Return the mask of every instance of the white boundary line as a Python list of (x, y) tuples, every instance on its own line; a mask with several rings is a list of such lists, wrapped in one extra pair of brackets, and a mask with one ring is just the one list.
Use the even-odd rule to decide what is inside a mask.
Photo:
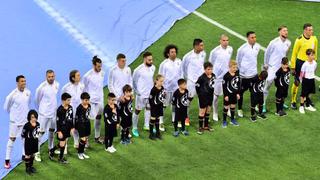
[(62, 15), (60, 14), (58, 10), (57, 10), (44, 0), (34, 0), (35, 3), (45, 12), (56, 21), (57, 25), (58, 24), (70, 34), (76, 41), (90, 53), (93, 55), (98, 55), (102, 60), (104, 65), (107, 67), (111, 66), (114, 63), (108, 55), (99, 47), (95, 44), (78, 29), (69, 21)]

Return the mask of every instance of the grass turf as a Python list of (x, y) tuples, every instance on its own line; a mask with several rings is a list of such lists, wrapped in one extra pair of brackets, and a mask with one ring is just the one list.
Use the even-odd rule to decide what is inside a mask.
[[(95, 144), (91, 139), (91, 148), (87, 151), (91, 158), (83, 161), (78, 160), (76, 152), (71, 146), (72, 139), (70, 142), (68, 158), (70, 164), (64, 166), (50, 161), (46, 155), (47, 143), (40, 148), (43, 156), (43, 162), (34, 164), (39, 172), (31, 177), (25, 174), (23, 163), (10, 173), (5, 179), (60, 179), (64, 178), (73, 179), (95, 178), (100, 179), (204, 179), (208, 178), (227, 179), (319, 179), (320, 175), (319, 167), (320, 167), (318, 151), (320, 146), (319, 140), (320, 132), (319, 111), (302, 115), (297, 111), (288, 110), (288, 116), (281, 118), (274, 115), (275, 108), (274, 99), (274, 89), (272, 87), (268, 101), (269, 114), (267, 113), (268, 120), (255, 123), (249, 121), (249, 107), (248, 92), (245, 96), (244, 112), (246, 117), (239, 119), (240, 127), (229, 126), (223, 130), (220, 123), (212, 124), (216, 131), (200, 136), (196, 134), (197, 121), (197, 98), (193, 101), (190, 112), (192, 125), (189, 129), (191, 136), (174, 138), (172, 134), (172, 127), (170, 121), (170, 112), (166, 110), (165, 117), (167, 130), (164, 134), (164, 140), (155, 142), (148, 140), (147, 132), (143, 132), (141, 137), (133, 139), (134, 143), (128, 146), (119, 145), (119, 137), (115, 139), (115, 146), (118, 151), (111, 155), (104, 151), (104, 146)], [(256, 30), (258, 42), (266, 47), (270, 40), (277, 36), (277, 27), (283, 23), (289, 27), (289, 38), (292, 42), (292, 47), (296, 37), (302, 33), (302, 25), (308, 21), (314, 25), (316, 36), (320, 26), (318, 13), (320, 9), (320, 3), (309, 3), (294, 1), (260, 0), (241, 0), (237, 1), (227, 0), (208, 0), (198, 11), (242, 34), (249, 30)], [(154, 54), (154, 62), (157, 68), (163, 59), (162, 54), (163, 49), (169, 42), (179, 45), (179, 57), (181, 57), (192, 48), (192, 40), (197, 37), (203, 38), (208, 56), (211, 49), (218, 45), (218, 36), (225, 31), (215, 27), (194, 15), (190, 15), (175, 24), (173, 28), (155, 43), (147, 49)], [(230, 35), (230, 44), (234, 49), (233, 58), (235, 58), (237, 48), (244, 42)], [(317, 109), (320, 111), (319, 94), (312, 97)], [(142, 61), (141, 55), (131, 66), (132, 70), (138, 66)], [(261, 51), (259, 57), (259, 64), (263, 63), (263, 52)], [(139, 127), (143, 124), (143, 113), (141, 113)], [(289, 97), (286, 104), (289, 104)]]

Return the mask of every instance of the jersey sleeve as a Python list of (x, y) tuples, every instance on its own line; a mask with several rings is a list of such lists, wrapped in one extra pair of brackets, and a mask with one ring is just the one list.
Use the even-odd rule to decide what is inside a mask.
[(202, 88), (203, 84), (202, 86), (203, 81), (202, 76), (200, 76), (196, 82), (195, 87), (197, 94), (199, 95), (201, 87), (202, 89), (203, 87)]
[(295, 41), (294, 46), (292, 51), (291, 62), (290, 61), (291, 68), (294, 68), (295, 70), (296, 64), (296, 59), (301, 46), (301, 44), (299, 39), (298, 37)]
[(10, 93), (6, 98), (4, 105), (4, 110), (8, 112), (9, 114), (10, 110), (10, 109), (13, 103), (13, 96), (12, 98), (13, 94), (14, 93)]
[(113, 82), (114, 84), (113, 79), (113, 70), (112, 68), (108, 75), (108, 86), (109, 92), (114, 92)]
[(62, 129), (62, 121), (64, 117), (63, 118), (63, 114), (60, 110), (60, 108), (58, 108), (57, 111), (56, 123), (57, 127), (57, 132), (61, 131)]

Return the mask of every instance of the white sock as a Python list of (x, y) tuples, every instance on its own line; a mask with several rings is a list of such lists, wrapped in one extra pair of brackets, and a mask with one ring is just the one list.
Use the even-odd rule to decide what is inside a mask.
[(25, 148), (24, 144), (25, 144), (24, 140), (20, 140), (22, 141), (22, 155), (25, 156), (25, 149), (24, 146)]
[(75, 129), (74, 128), (73, 135), (74, 141), (74, 145), (78, 146), (79, 144), (79, 134), (77, 130)]
[(218, 114), (218, 96), (216, 95), (214, 95), (213, 100), (213, 114)]
[(159, 120), (160, 124), (163, 124), (164, 122), (164, 117), (162, 115), (160, 118), (159, 116)]
[(54, 147), (54, 132), (49, 130), (48, 139), (48, 148), (51, 149)]
[(145, 127), (149, 127), (150, 115), (151, 117), (150, 112), (150, 110), (145, 109), (144, 114), (145, 121), (144, 124)]
[(132, 116), (133, 120), (133, 129), (138, 129), (138, 124), (139, 114), (133, 113), (133, 118)]
[(264, 93), (264, 104), (265, 104), (269, 93), (269, 89), (270, 89), (273, 82), (274, 81), (266, 81), (263, 93)]
[(5, 159), (8, 160), (10, 160), (11, 153), (13, 148), (13, 145), (14, 141), (13, 141), (9, 138), (8, 142), (7, 143), (6, 155)]
[(100, 136), (100, 131), (101, 123), (101, 119), (95, 119), (95, 128), (94, 126), (95, 130), (95, 138), (99, 138)]
[(172, 106), (172, 122), (174, 122), (175, 116), (175, 108), (176, 107)]

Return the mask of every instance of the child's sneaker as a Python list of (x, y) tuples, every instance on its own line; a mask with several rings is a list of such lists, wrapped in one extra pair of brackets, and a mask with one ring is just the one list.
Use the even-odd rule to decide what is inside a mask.
[(239, 126), (238, 122), (234, 119), (232, 119), (230, 123), (235, 126)]
[(185, 120), (185, 124), (186, 126), (190, 126), (190, 120), (188, 116)]
[(113, 152), (114, 152), (118, 151), (113, 147), (115, 146), (112, 146), (110, 147)]
[(154, 134), (150, 134), (149, 137), (149, 139), (153, 140), (157, 140), (156, 139)]
[(280, 110), (280, 111), (275, 113), (275, 115), (282, 117), (280, 116), (286, 116), (288, 114), (284, 111)]
[(86, 159), (87, 159), (91, 158), (87, 155), (83, 153), (82, 152), (82, 156)]
[(83, 154), (82, 153), (78, 153), (78, 157), (80, 160), (84, 160)]
[(179, 131), (174, 131), (173, 135), (174, 137), (178, 137), (179, 135)]
[(214, 131), (214, 129), (209, 126), (208, 127), (204, 127), (204, 130), (206, 130), (210, 132)]
[(294, 103), (291, 103), (291, 109), (296, 110), (297, 108), (295, 101)]
[(223, 121), (222, 126), (222, 128), (227, 128), (227, 121)]
[(114, 153), (111, 148), (112, 147), (108, 147), (108, 148), (104, 150), (110, 153)]
[(242, 119), (243, 115), (243, 111), (241, 110), (236, 111), (238, 112), (238, 117), (241, 117)]
[(138, 129), (132, 129), (132, 132), (133, 136), (138, 137), (139, 137), (139, 134)]
[(186, 131), (182, 131), (182, 133), (184, 136), (188, 136), (189, 134), (189, 132), (185, 130)]
[(11, 167), (10, 160), (5, 160), (5, 166), (4, 164), (5, 169), (10, 169)]
[(306, 110), (314, 112), (315, 111), (317, 110), (312, 106), (310, 105), (304, 108), (306, 109)]
[(204, 128), (199, 128), (197, 132), (198, 135), (202, 135), (204, 130), (202, 129)]
[(31, 174), (32, 173), (36, 173), (37, 172), (36, 168), (32, 167), (30, 167)]
[(299, 111), (301, 114), (305, 114), (305, 111), (303, 106), (301, 106), (299, 107)]
[(264, 113), (260, 113), (262, 114), (258, 114), (257, 117), (261, 119), (266, 120), (267, 118)]
[(64, 164), (68, 164), (69, 162), (64, 158), (60, 159), (59, 158), (59, 163)]
[(126, 138), (128, 139), (125, 139), (125, 141), (127, 144), (131, 144), (131, 142), (130, 138)]
[(162, 137), (160, 133), (158, 134), (156, 134), (156, 138), (160, 140), (162, 140)]
[(126, 145), (127, 144), (125, 140), (121, 140), (120, 143), (124, 145)]
[(164, 124), (160, 124), (160, 128), (159, 126), (160, 131), (164, 132), (165, 131), (165, 127)]
[(253, 122), (256, 122), (257, 120), (256, 116), (253, 116), (249, 119)]

